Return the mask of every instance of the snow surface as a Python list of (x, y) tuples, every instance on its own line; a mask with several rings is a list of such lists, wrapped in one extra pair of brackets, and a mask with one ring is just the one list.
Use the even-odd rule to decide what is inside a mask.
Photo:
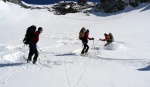
[[(82, 13), (71, 14), (63, 15), (59, 16), (45, 10), (33, 10), (21, 8), (20, 6), (7, 2), (0, 1), (0, 25), (1, 29), (0, 38), (0, 87), (150, 87), (150, 40), (149, 36), (150, 30), (150, 23), (149, 25), (150, 17), (150, 4), (143, 4), (135, 8), (130, 7), (130, 6), (123, 11), (117, 13), (109, 14), (98, 13), (90, 14), (90, 16), (86, 16), (86, 14)], [(38, 27), (43, 27), (44, 31), (40, 36), (40, 40), (38, 43), (39, 54), (40, 53), (37, 64), (33, 64), (31, 63), (27, 64), (26, 61), (28, 54), (28, 46), (24, 46), (22, 40), (24, 37), (27, 27), (32, 25), (36, 25)], [(84, 57), (80, 56), (80, 53), (82, 49), (82, 44), (80, 40), (78, 40), (78, 34), (82, 26), (90, 30), (89, 36), (95, 38), (94, 45), (92, 40), (88, 43), (90, 47), (88, 56)], [(109, 33), (110, 31), (113, 35), (115, 40), (109, 47), (104, 47), (105, 42), (97, 41), (101, 38), (104, 38), (104, 33)]]

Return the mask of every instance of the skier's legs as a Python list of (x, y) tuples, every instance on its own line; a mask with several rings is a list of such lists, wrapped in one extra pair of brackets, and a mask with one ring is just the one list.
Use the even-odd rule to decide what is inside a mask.
[(34, 51), (34, 49), (33, 45), (29, 44), (29, 52), (28, 59), (26, 60), (31, 61)]
[(84, 42), (84, 48), (82, 50), (81, 54), (84, 54), (86, 48), (86, 44)]
[(84, 44), (86, 45), (86, 49), (85, 52), (87, 53), (89, 48), (88, 44)]
[(104, 45), (107, 46), (113, 42), (110, 41), (109, 43), (109, 41)]
[(36, 62), (37, 60), (38, 55), (38, 51), (36, 47), (34, 49), (34, 53), (35, 55), (33, 59), (33, 62)]

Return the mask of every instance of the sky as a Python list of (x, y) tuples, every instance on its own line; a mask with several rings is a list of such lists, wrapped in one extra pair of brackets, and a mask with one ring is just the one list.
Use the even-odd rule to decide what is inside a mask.
[[(29, 4), (51, 4), (56, 3), (62, 0), (21, 0)], [(89, 1), (98, 2), (100, 0), (87, 0)], [(77, 0), (65, 0), (68, 1), (79, 1)]]

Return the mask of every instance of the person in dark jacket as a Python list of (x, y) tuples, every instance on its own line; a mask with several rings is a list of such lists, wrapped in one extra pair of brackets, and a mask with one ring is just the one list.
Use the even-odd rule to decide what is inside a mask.
[(37, 60), (38, 54), (38, 52), (36, 44), (39, 40), (39, 34), (41, 34), (43, 30), (40, 26), (38, 29), (39, 30), (34, 33), (34, 37), (33, 37), (31, 42), (29, 44), (29, 53), (27, 61), (28, 64), (31, 60), (33, 55), (34, 55), (33, 62), (31, 63), (35, 64)]
[(87, 45), (89, 39), (90, 40), (94, 40), (94, 38), (89, 38), (89, 30), (87, 29), (82, 40), (82, 42), (84, 46), (84, 48), (82, 50), (81, 55), (83, 55), (87, 53), (89, 48), (88, 43)]

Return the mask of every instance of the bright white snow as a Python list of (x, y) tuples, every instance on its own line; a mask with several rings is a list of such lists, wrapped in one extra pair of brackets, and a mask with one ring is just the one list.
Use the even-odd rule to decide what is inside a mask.
[[(55, 15), (52, 13), (45, 10), (33, 10), (21, 8), (20, 6), (10, 3), (5, 3), (2, 1), (0, 1), (0, 25), (1, 29), (0, 36), (0, 87), (150, 87), (150, 34), (150, 26), (149, 22), (150, 18), (150, 4), (143, 4), (135, 8), (129, 6), (123, 11), (111, 14), (94, 13), (87, 16), (83, 13), (70, 14), (64, 15)], [(22, 40), (24, 37), (27, 27), (32, 25), (36, 25), (38, 29), (38, 27), (43, 27), (44, 31), (40, 36), (40, 40), (38, 43), (39, 54), (40, 53), (37, 64), (27, 64), (26, 61), (28, 54), (28, 46), (24, 46)], [(81, 57), (80, 53), (82, 49), (82, 44), (80, 40), (78, 40), (78, 34), (82, 26), (90, 30), (89, 36), (95, 38), (94, 45), (92, 40), (88, 43), (90, 47), (89, 51), (89, 55), (86, 57)], [(105, 42), (97, 41), (101, 38), (104, 38), (104, 33), (110, 33), (110, 31), (113, 35), (115, 40), (109, 47), (104, 47)]]

